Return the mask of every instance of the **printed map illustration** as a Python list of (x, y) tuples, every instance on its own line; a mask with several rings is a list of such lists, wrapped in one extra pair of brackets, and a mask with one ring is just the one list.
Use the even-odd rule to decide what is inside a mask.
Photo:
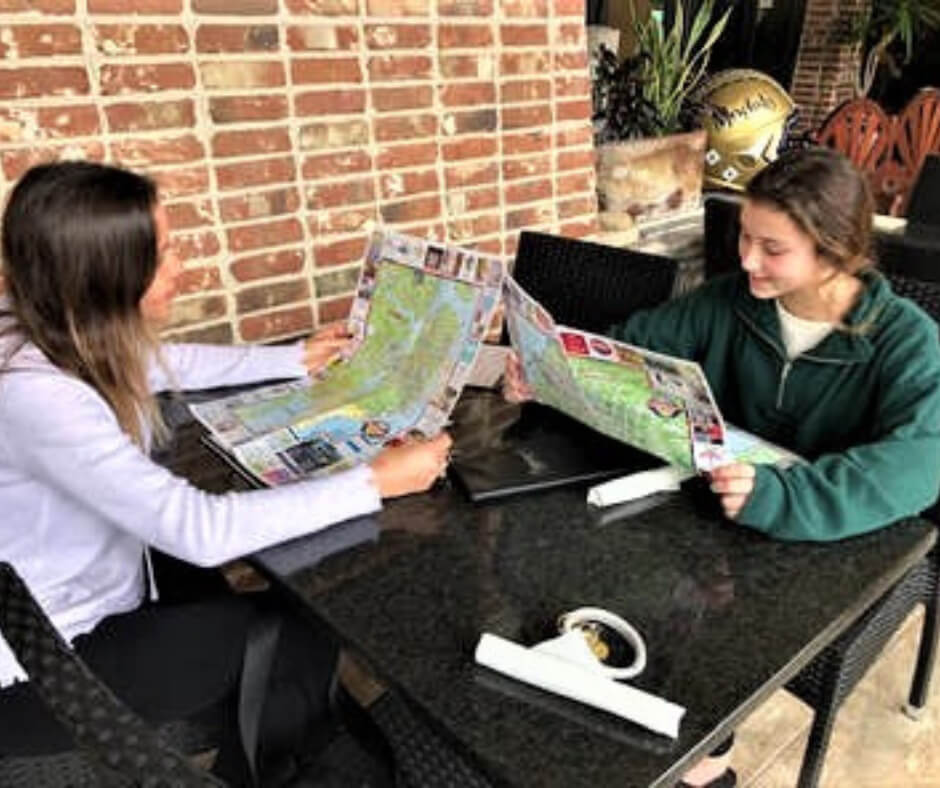
[(513, 345), (519, 355), (525, 375), (537, 401), (556, 408), (606, 434), (640, 448), (686, 470), (708, 470), (733, 461), (787, 465), (800, 459), (795, 455), (725, 423), (700, 367), (694, 362), (671, 357), (556, 324), (549, 313), (509, 277), (504, 286), (507, 323)]
[(214, 439), (264, 484), (276, 485), (352, 466), (372, 458), (392, 438), (435, 435), (445, 425), (468, 376), (501, 294), (504, 266), (500, 259), (386, 231), (375, 234), (368, 248), (349, 320), (355, 348), (346, 360), (328, 370), (322, 380), (308, 379), (270, 386), (193, 407), (194, 414), (210, 431)]

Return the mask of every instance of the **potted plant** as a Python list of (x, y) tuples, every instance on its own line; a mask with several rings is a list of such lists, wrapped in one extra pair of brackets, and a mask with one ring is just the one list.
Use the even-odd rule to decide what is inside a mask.
[(724, 30), (731, 8), (713, 22), (714, 0), (704, 0), (687, 28), (682, 2), (675, 3), (675, 19), (667, 32), (656, 17), (640, 21), (631, 2), (632, 23), (638, 51), (620, 62), (610, 50), (602, 50), (593, 77), (594, 120), (600, 226), (607, 231), (627, 231), (637, 222), (697, 204), (701, 195), (706, 137), (698, 122), (699, 113), (693, 98), (705, 77), (711, 50)]

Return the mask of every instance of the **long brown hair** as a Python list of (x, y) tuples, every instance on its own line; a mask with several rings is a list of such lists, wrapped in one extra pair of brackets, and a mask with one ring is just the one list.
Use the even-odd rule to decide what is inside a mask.
[(814, 241), (817, 253), (845, 273), (855, 274), (872, 265), (870, 256), (874, 202), (866, 177), (844, 156), (828, 147), (789, 151), (761, 170), (749, 183), (746, 192), (748, 198), (783, 212)]
[[(147, 381), (148, 362), (157, 355), (158, 339), (140, 312), (140, 301), (155, 276), (159, 260), (154, 212), (158, 190), (150, 179), (115, 167), (85, 162), (62, 162), (30, 168), (13, 189), (2, 220), (2, 250), (6, 287), (10, 298), (12, 323), (4, 330), (36, 345), (54, 365), (91, 385), (109, 404), (123, 430), (139, 445), (144, 446), (146, 429), (160, 437), (165, 431)], [(9, 368), (10, 356), (4, 359), (0, 372)]]

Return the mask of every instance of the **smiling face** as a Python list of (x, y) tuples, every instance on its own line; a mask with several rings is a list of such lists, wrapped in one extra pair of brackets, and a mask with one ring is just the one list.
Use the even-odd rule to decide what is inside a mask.
[(170, 241), (168, 221), (164, 207), (158, 204), (153, 211), (153, 216), (157, 239), (157, 267), (153, 280), (145, 292), (140, 302), (141, 313), (147, 321), (158, 325), (165, 324), (169, 319), (172, 301), (178, 291), (178, 282), (182, 269), (181, 261)]
[(749, 199), (744, 202), (741, 213), (741, 228), (739, 238), (739, 252), (743, 269), (747, 272), (750, 291), (754, 297), (762, 299), (780, 298), (790, 295), (815, 292), (837, 272), (837, 268), (818, 253), (813, 239), (799, 228), (787, 214), (764, 202)]

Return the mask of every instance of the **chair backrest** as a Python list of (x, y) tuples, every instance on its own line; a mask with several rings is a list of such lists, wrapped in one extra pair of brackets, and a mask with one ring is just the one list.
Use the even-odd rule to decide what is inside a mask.
[(188, 788), (225, 785), (221, 781), (191, 765), (184, 757), (172, 749), (146, 724), (123, 704), (88, 668), (71, 648), (65, 643), (13, 567), (0, 561), (0, 630), (39, 695), (72, 736), (76, 746), (91, 757), (101, 769), (103, 782), (141, 786), (173, 785)]
[(678, 262), (670, 257), (523, 230), (520, 237), (512, 276), (529, 294), (543, 305), (558, 323), (597, 333), (604, 333), (611, 325), (621, 322), (638, 310), (652, 307), (667, 300), (672, 295), (679, 267)]
[(740, 212), (741, 198), (733, 195), (713, 192), (704, 196), (704, 248), (705, 252), (704, 275), (706, 279), (725, 273), (740, 270), (741, 264), (738, 248), (738, 239), (740, 228)]
[(906, 214), (909, 228), (913, 225), (924, 225), (940, 229), (940, 154), (926, 156), (922, 165), (911, 193)]

